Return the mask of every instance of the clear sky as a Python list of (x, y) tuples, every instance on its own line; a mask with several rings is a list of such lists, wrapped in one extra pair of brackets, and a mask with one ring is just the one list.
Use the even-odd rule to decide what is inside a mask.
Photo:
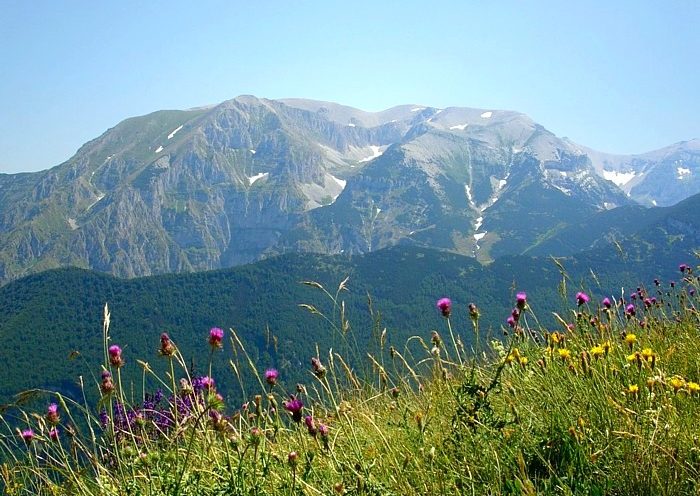
[(384, 0), (308, 1), (258, 0), (238, 1), (190, 0), (97, 2), (93, 0), (0, 0), (0, 172), (34, 171), (54, 166), (69, 158), (84, 143), (126, 118), (158, 110), (185, 108), (221, 102), (244, 93), (268, 98), (301, 97), (332, 101), (372, 111), (412, 103), (438, 107), (463, 106), (517, 110), (526, 113), (553, 132), (602, 151), (622, 153), (642, 152), (700, 136), (700, 0), (633, 1), (517, 0), (392, 1)]

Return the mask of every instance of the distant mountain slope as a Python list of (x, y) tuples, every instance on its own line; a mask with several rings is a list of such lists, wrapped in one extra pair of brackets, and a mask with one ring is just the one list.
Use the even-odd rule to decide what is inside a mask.
[(666, 259), (664, 253), (682, 253), (700, 249), (700, 205), (700, 194), (696, 194), (674, 206), (668, 207), (647, 208), (639, 206), (630, 206), (597, 213), (581, 221), (551, 232), (538, 243), (527, 250), (526, 254), (568, 256), (585, 250), (596, 249), (603, 250), (612, 249), (612, 244), (617, 243), (639, 252), (648, 252), (644, 256), (649, 259), (654, 253), (658, 263)]
[[(30, 174), (0, 175), (0, 283), (54, 267), (78, 266), (126, 277), (229, 267), (292, 251), (359, 254), (398, 244), (434, 247), (490, 261), (499, 255), (522, 253), (561, 226), (579, 222), (596, 212), (634, 203), (620, 189), (597, 173), (606, 174), (601, 157), (553, 134), (520, 112), (451, 107), (443, 109), (408, 104), (372, 113), (332, 103), (298, 99), (271, 100), (242, 96), (214, 106), (184, 111), (162, 111), (126, 120), (83, 146), (70, 160), (49, 170)], [(667, 153), (660, 153), (658, 168), (648, 153), (647, 177), (656, 176), (667, 170)], [(693, 162), (693, 147), (683, 147), (687, 163)], [(689, 187), (673, 194), (690, 194), (696, 183), (688, 182)]]

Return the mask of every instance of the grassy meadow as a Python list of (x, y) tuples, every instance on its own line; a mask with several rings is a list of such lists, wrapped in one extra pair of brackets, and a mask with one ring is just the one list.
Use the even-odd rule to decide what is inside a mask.
[[(600, 299), (561, 288), (571, 305), (554, 315), (558, 326), (544, 329), (538, 322), (538, 303), (522, 292), (513, 295), (513, 312), (503, 317), (502, 337), (483, 336), (479, 326), (479, 299), (467, 308), (453, 306), (447, 295), (436, 295), (435, 326), (397, 348), (387, 345), (386, 329), (374, 328), (372, 347), (359, 346), (345, 315), (343, 299), (347, 280), (332, 290), (317, 283), (306, 283), (326, 296), (326, 306), (300, 305), (325, 323), (344, 346), (325, 350), (319, 343), (315, 356), (303, 357), (309, 379), (302, 384), (289, 384), (278, 370), (252, 360), (241, 337), (233, 330), (212, 329), (202, 333), (201, 346), (209, 350), (209, 375), (192, 376), (177, 344), (164, 332), (150, 356), (132, 356), (126, 344), (111, 341), (109, 308), (104, 308), (104, 363), (95, 365), (95, 380), (85, 380), (83, 390), (100, 391), (98, 405), (46, 391), (26, 391), (2, 414), (0, 482), (9, 495), (300, 495), (549, 494), (682, 495), (700, 492), (700, 300), (695, 292), (699, 282), (692, 268), (682, 264), (677, 282), (659, 281)], [(210, 371), (213, 363), (227, 363), (229, 373), (239, 379), (244, 404), (226, 404)], [(161, 386), (155, 390), (121, 382), (122, 367), (140, 367), (145, 384), (155, 378)], [(455, 314), (469, 315), (469, 327), (452, 328)], [(161, 360), (168, 372), (158, 377), (149, 364)], [(241, 378), (253, 373), (254, 387)]]

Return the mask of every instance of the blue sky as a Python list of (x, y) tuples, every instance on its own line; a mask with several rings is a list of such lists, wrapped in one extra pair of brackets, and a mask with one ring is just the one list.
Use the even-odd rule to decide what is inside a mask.
[(552, 131), (599, 150), (621, 153), (643, 152), (686, 139), (700, 138), (700, 3), (695, 0), (643, 1), (366, 1), (176, 1), (50, 1), (0, 0), (0, 172), (35, 171), (56, 165), (70, 157), (78, 147), (128, 117), (163, 109), (186, 108), (219, 102), (245, 93), (267, 98), (302, 97), (333, 101), (369, 110), (379, 110), (399, 104), (413, 103), (438, 107), (463, 106), (517, 110), (526, 113)]

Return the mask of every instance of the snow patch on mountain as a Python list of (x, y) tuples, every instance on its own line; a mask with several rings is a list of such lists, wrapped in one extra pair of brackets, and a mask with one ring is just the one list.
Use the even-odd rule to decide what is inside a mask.
[(449, 130), (465, 130), (468, 125), (468, 123), (463, 123), (465, 124), (453, 125), (455, 126), (450, 126)]
[(168, 140), (172, 139), (178, 131), (180, 131), (183, 127), (183, 125), (181, 125), (178, 127), (170, 133), (167, 137)]
[(418, 112), (424, 110), (425, 110), (426, 107), (415, 107), (410, 110), (412, 112)]
[(158, 147), (155, 151), (155, 153), (159, 153), (163, 150), (163, 146), (162, 145)]
[(373, 154), (358, 161), (361, 163), (370, 161), (382, 155), (383, 151), (382, 151), (380, 146), (372, 145), (370, 145), (370, 148)]
[(614, 183), (619, 187), (621, 187), (628, 183), (638, 175), (634, 171), (628, 172), (622, 172), (607, 170), (604, 169), (602, 172), (605, 179)]
[(270, 174), (266, 172), (264, 173), (259, 173), (252, 176), (250, 176), (246, 177), (248, 178), (249, 186), (251, 186), (258, 180), (267, 178)]
[(480, 117), (484, 118), (488, 118), (487, 119), (492, 117), (493, 113), (492, 111), (486, 111), (481, 114)]
[(676, 170), (678, 175), (679, 176), (677, 176), (679, 180), (681, 180), (685, 178), (690, 176), (691, 172), (691, 170), (687, 168), (679, 167), (678, 166)]

